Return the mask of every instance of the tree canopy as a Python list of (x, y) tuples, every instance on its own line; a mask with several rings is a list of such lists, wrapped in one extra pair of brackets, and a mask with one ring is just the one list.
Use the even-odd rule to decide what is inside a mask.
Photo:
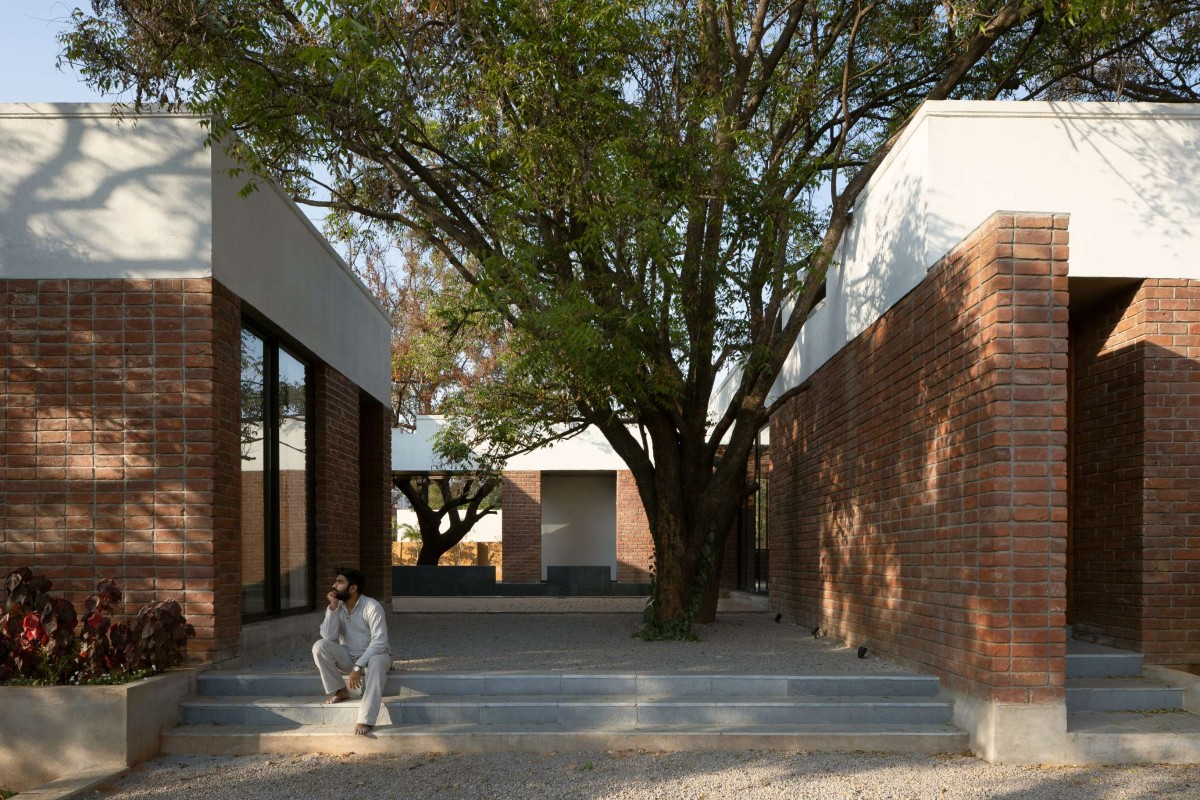
[[(278, 181), (299, 200), (411, 233), (439, 253), (470, 287), (470, 304), (511, 325), (513, 347), (498, 377), (463, 399), (476, 430), (546, 434), (574, 421), (596, 426), (633, 472), (655, 539), (656, 583), (645, 634), (686, 637), (746, 487), (745, 458), (773, 409), (769, 392), (814, 302), (859, 194), (922, 101), (945, 99), (1197, 99), (1198, 3), (1112, 0), (753, 0), (412, 0), (95, 0), (64, 37), (66, 54), (97, 88), (141, 101), (190, 106), (211, 115), (211, 135), (256, 174)], [(709, 400), (721, 375), (733, 370), (741, 384), (728, 406), (710, 414)]]

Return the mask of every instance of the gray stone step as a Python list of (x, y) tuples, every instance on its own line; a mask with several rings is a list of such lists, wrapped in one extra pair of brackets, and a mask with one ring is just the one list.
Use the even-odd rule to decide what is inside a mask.
[(1170, 686), (1144, 678), (1120, 677), (1116, 678), (1085, 678), (1069, 679), (1066, 688), (1066, 704), (1068, 713), (1174, 710), (1183, 709), (1183, 689)]
[(1092, 678), (1137, 676), (1141, 674), (1143, 663), (1143, 657), (1141, 653), (1090, 643), (1071, 640), (1067, 643), (1066, 678)]
[[(934, 697), (939, 693), (937, 677), (906, 674), (880, 674), (823, 676), (801, 675), (702, 675), (654, 673), (619, 674), (603, 673), (412, 673), (396, 672), (388, 675), (384, 691), (386, 696), (403, 697), (418, 695), (626, 695), (644, 696), (713, 695), (718, 697), (783, 696), (845, 696)], [(209, 672), (198, 676), (198, 690), (201, 695), (226, 697), (240, 695), (258, 697), (318, 696), (324, 693), (316, 672), (292, 673), (239, 673)]]
[(1138, 712), (1083, 713), (1068, 715), (1068, 735), (1078, 763), (1101, 764), (1169, 763), (1186, 764), (1200, 763), (1200, 717), (1181, 710), (1154, 713)]
[(170, 754), (243, 755), (263, 753), (392, 753), (571, 752), (601, 750), (696, 751), (731, 750), (817, 751), (822, 752), (855, 751), (919, 753), (962, 753), (968, 746), (967, 734), (949, 725), (861, 725), (754, 725), (689, 726), (649, 726), (599, 731), (579, 725), (443, 725), (379, 727), (369, 737), (354, 736), (348, 728), (312, 725), (284, 727), (196, 725), (182, 726), (163, 733), (163, 752)]
[[(947, 724), (952, 718), (952, 705), (934, 698), (739, 696), (718, 698), (710, 694), (661, 696), (603, 695), (578, 696), (558, 695), (433, 695), (384, 698), (380, 724), (411, 725), (450, 724), (500, 725), (581, 725), (598, 729), (631, 728), (641, 725), (802, 724)], [(358, 712), (358, 700), (329, 705), (318, 699), (228, 697), (197, 697), (182, 704), (182, 720), (185, 725), (205, 724), (275, 726), (288, 724), (353, 726)]]

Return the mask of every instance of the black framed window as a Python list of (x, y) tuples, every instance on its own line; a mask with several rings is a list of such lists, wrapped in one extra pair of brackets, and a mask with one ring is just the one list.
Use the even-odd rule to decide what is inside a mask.
[(314, 608), (314, 543), (312, 519), (312, 474), (309, 442), (312, 429), (309, 368), (305, 360), (275, 338), (249, 324), (243, 324), (241, 340), (242, 605), (244, 619), (272, 616)]

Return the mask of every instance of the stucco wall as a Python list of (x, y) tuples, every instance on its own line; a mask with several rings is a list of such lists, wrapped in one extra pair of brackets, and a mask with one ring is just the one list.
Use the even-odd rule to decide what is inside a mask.
[(273, 185), (267, 183), (244, 199), (237, 196), (247, 179), (227, 175), (231, 162), (220, 148), (204, 148), (205, 131), (198, 116), (145, 112), (117, 120), (108, 104), (0, 104), (0, 279), (217, 279), (243, 301), (384, 404), (390, 404), (390, 320), (303, 213)]
[(109, 105), (0, 104), (0, 278), (82, 279), (211, 277), (213, 220), (210, 181), (210, 153), (202, 147), (204, 133), (195, 117), (146, 114), (136, 120), (114, 121)]
[[(1009, 209), (1052, 208), (1071, 213), (1072, 239), (1071, 277), (1200, 278), (1200, 105), (946, 101), (926, 103), (857, 201), (851, 223), (827, 279), (827, 297), (809, 318), (773, 389), (774, 397), (803, 381), (923, 280), (929, 267), (973, 231), (981, 218)], [(714, 398), (713, 411), (722, 411), (736, 384)]]
[(610, 566), (610, 580), (617, 580), (616, 523), (616, 476), (576, 476), (542, 475), (541, 494), (542, 502), (541, 525), (541, 578), (547, 579), (548, 566)]

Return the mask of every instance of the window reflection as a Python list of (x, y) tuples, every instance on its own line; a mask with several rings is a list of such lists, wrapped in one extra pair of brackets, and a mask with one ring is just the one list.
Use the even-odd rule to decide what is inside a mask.
[(240, 445), (242, 485), (242, 569), (243, 615), (254, 616), (312, 607), (310, 515), (309, 511), (310, 479), (306, 439), (308, 430), (308, 366), (296, 355), (281, 347), (269, 337), (243, 328), (241, 340), (241, 402)]
[(279, 565), (280, 605), (283, 610), (306, 607), (310, 604), (308, 544), (308, 483), (306, 440), (306, 415), (307, 378), (305, 365), (282, 348), (279, 352), (279, 383), (276, 423), (278, 428), (279, 458), (278, 484), (279, 488)]
[(242, 475), (242, 580), (243, 614), (265, 613), (268, 609), (266, 591), (267, 511), (265, 476), (266, 462), (264, 404), (266, 388), (265, 377), (265, 343), (251, 331), (243, 329), (241, 336), (241, 397), (240, 448)]

